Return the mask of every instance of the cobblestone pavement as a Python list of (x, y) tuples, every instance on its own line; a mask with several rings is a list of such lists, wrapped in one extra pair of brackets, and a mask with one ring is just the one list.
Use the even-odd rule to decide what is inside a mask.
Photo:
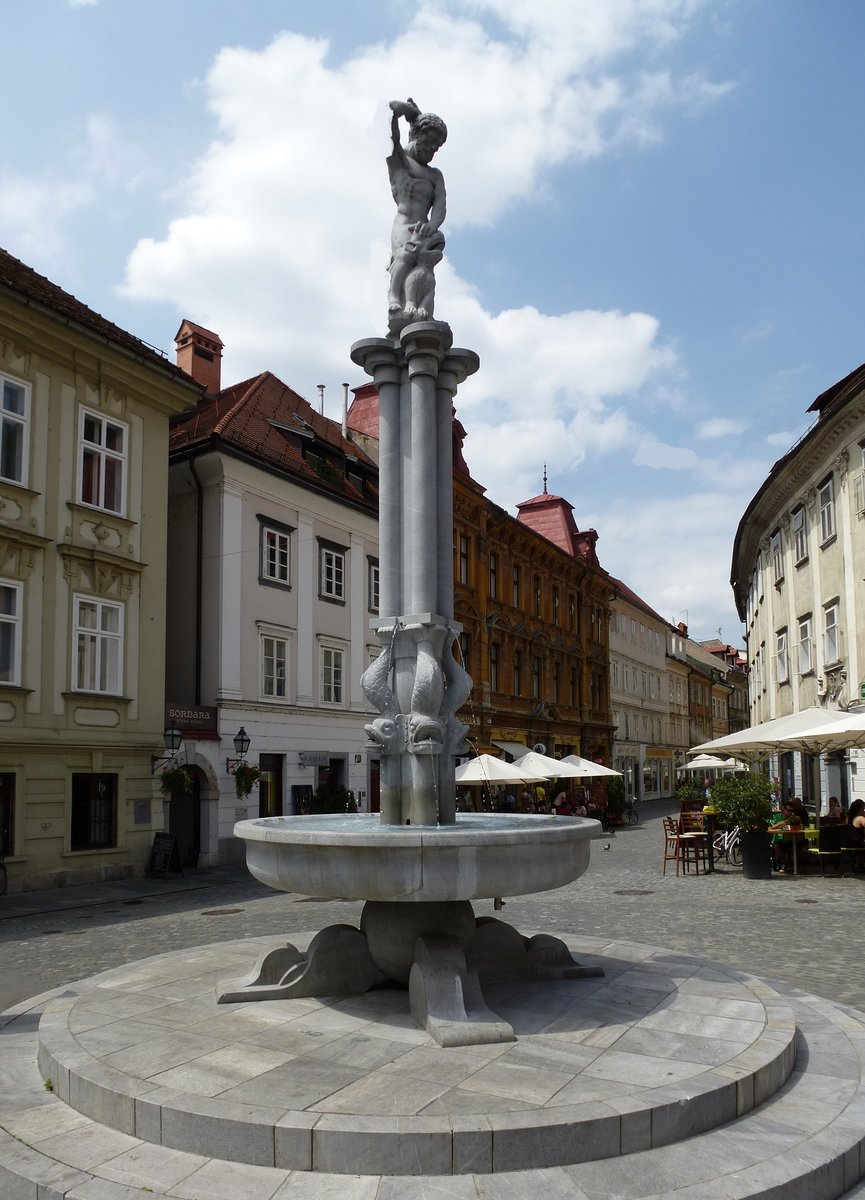
[[(575, 883), (556, 891), (509, 899), (501, 916), (522, 930), (618, 937), (717, 959), (736, 968), (865, 1009), (865, 976), (861, 963), (860, 931), (865, 911), (865, 877), (776, 876), (768, 881), (743, 880), (741, 871), (721, 864), (714, 874), (676, 876), (670, 864), (662, 876), (662, 817), (671, 811), (670, 805), (648, 804), (642, 810), (639, 824), (593, 842), (589, 871)], [(360, 921), (360, 902), (322, 901), (266, 890), (242, 867), (225, 867), (180, 878), (139, 880), (0, 897), (0, 1010), (36, 994), (115, 966), (170, 950), (243, 937), (317, 930), (327, 923)], [(494, 912), (491, 900), (474, 904), (478, 915)]]

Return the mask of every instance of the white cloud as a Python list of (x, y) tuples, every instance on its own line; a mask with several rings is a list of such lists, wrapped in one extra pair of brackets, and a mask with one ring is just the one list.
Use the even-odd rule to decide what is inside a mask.
[(713, 488), (678, 497), (648, 497), (639, 505), (622, 501), (604, 509), (602, 522), (598, 519), (601, 536), (597, 546), (602, 565), (623, 580), (660, 614), (672, 622), (685, 619), (696, 636), (715, 635), (720, 620), (725, 641), (739, 642), (742, 631), (729, 583), (733, 540), (743, 507), (739, 492)]
[(98, 5), (99, 0), (67, 0), (69, 7), (73, 9), (78, 8), (89, 7)]
[(633, 458), (634, 465), (647, 467), (657, 470), (663, 469), (676, 471), (683, 470), (696, 470), (701, 466), (701, 461), (694, 451), (683, 447), (676, 447), (659, 441), (651, 437), (646, 437), (639, 444)]
[[(215, 329), (226, 343), (225, 378), (238, 378), (270, 366), (306, 396), (318, 378), (344, 377), (347, 347), (360, 337), (384, 332), (387, 248), (392, 209), (384, 160), (390, 144), (387, 98), (411, 93), (422, 107), (437, 106), (451, 133), (437, 160), (448, 182), (448, 229), (498, 222), (509, 208), (539, 194), (550, 164), (580, 162), (622, 142), (633, 114), (693, 102), (669, 75), (657, 98), (645, 94), (644, 77), (613, 73), (617, 57), (639, 45), (666, 46), (699, 6), (694, 0), (619, 0), (600, 6), (587, 0), (549, 0), (530, 6), (510, 0), (482, 0), (470, 5), (420, 4), (409, 26), (389, 43), (365, 48), (331, 66), (326, 42), (284, 32), (262, 51), (234, 48), (221, 51), (206, 80), (207, 99), (218, 123), (218, 136), (189, 172), (182, 207), (162, 238), (141, 240), (129, 258), (125, 295), (173, 302), (179, 312)], [(460, 343), (479, 352), (484, 367), (459, 393), (460, 411), (489, 434), (473, 469), (492, 489), (485, 467), (508, 459), (509, 441), (519, 432), (527, 473), (539, 478), (545, 442), (521, 429), (528, 410), (568, 463), (635, 443), (653, 391), (660, 397), (677, 367), (676, 353), (660, 339), (658, 320), (650, 314), (588, 311), (545, 313), (533, 306), (491, 313), (448, 257), (439, 267), (436, 316), (449, 321)], [(494, 35), (474, 16), (493, 13), (507, 28)]]
[(718, 439), (733, 436), (739, 436), (746, 430), (747, 426), (745, 422), (730, 418), (713, 418), (701, 422), (696, 428), (696, 437), (700, 439)]

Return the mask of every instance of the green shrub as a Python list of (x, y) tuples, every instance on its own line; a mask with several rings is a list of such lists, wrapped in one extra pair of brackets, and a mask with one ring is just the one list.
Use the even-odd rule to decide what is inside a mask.
[(767, 831), (772, 815), (772, 797), (771, 786), (768, 776), (761, 772), (743, 772), (720, 777), (711, 789), (711, 798), (719, 825), (729, 828), (738, 825), (742, 831), (758, 830)]

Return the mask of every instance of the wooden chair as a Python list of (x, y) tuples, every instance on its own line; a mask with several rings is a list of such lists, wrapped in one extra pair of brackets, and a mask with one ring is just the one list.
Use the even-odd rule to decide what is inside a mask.
[(681, 861), (679, 847), (680, 840), (678, 822), (673, 818), (664, 818), (663, 822), (665, 842), (662, 874), (666, 874), (666, 864), (675, 860), (676, 868), (676, 875), (679, 876)]
[(694, 873), (699, 873), (701, 864), (705, 872), (709, 870), (709, 855), (708, 834), (705, 827), (705, 820), (702, 814), (690, 812), (683, 812), (679, 819), (679, 851), (684, 871), (688, 873), (693, 863)]

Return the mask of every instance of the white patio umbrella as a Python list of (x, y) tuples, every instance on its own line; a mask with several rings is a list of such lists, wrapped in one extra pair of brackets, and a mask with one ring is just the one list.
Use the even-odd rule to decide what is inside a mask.
[(783, 749), (815, 754), (844, 749), (860, 749), (865, 747), (865, 712), (835, 712), (830, 714), (835, 720), (800, 731), (782, 739)]
[(718, 770), (746, 770), (744, 766), (731, 758), (722, 758), (707, 754), (701, 754), (692, 760), (680, 766), (678, 770), (685, 771)]
[(577, 778), (586, 774), (583, 770), (564, 760), (558, 760), (534, 751), (529, 751), (516, 761), (513, 765), (521, 769), (525, 768), (539, 772), (545, 779), (564, 778)]
[(808, 730), (813, 730), (837, 720), (840, 714), (836, 711), (829, 711), (815, 706), (787, 716), (767, 721), (704, 743), (693, 748), (693, 752), (722, 753), (758, 761), (794, 748), (784, 743), (783, 739)]
[(506, 783), (537, 782), (546, 779), (546, 775), (505, 762), (501, 759), (487, 754), (480, 754), (455, 769), (455, 779), (457, 784), (489, 783), (491, 784)]
[(565, 757), (560, 761), (580, 769), (580, 777), (621, 777), (622, 773), (574, 754)]

